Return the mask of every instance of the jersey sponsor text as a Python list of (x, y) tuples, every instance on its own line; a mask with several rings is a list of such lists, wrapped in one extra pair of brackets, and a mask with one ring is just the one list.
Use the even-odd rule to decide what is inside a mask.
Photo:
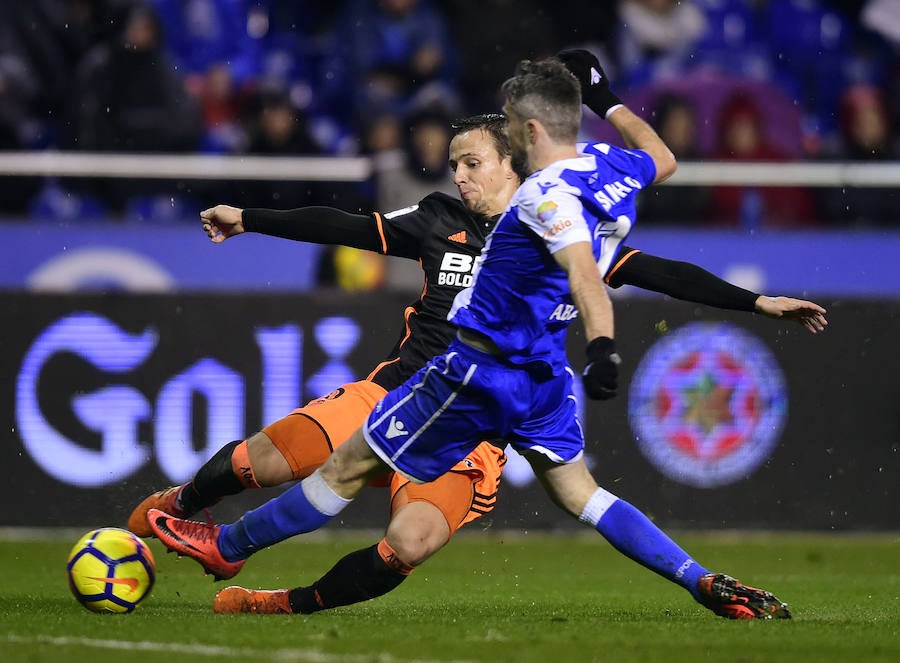
[(462, 287), (468, 287), (472, 284), (473, 280), (472, 272), (475, 261), (474, 257), (470, 255), (451, 252), (446, 252), (443, 257), (438, 276), (438, 284)]

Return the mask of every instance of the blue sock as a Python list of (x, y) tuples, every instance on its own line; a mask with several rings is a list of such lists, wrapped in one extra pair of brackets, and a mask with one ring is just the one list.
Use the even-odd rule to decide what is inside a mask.
[(253, 510), (249, 511), (237, 523), (222, 526), (217, 540), (220, 551), (227, 561), (236, 561), (247, 558), (256, 551), (296, 535), (318, 529), (341, 511), (351, 501), (340, 497), (330, 488), (317, 471), (298, 484)]
[(631, 505), (599, 487), (589, 501), (580, 517), (581, 521), (591, 525), (619, 551), (645, 567), (688, 590), (698, 601), (697, 580), (709, 571), (695, 561), (667, 535), (654, 524), (641, 512)]

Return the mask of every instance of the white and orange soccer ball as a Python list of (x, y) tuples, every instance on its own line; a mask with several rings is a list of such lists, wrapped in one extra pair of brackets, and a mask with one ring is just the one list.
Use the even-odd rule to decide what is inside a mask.
[(71, 550), (67, 563), (67, 574), (70, 589), (77, 600), (90, 611), (104, 613), (127, 613), (133, 611), (151, 592), (155, 579), (155, 561), (151, 551), (144, 541), (128, 530), (116, 528), (101, 528), (85, 533)]

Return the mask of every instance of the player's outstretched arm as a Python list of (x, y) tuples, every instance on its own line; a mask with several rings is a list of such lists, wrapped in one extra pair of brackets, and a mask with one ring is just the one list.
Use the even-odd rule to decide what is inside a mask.
[(775, 319), (786, 319), (796, 321), (814, 334), (823, 330), (827, 324), (824, 308), (812, 302), (785, 297), (769, 297), (738, 287), (691, 263), (666, 259), (623, 246), (620, 250), (620, 258), (610, 271), (606, 279), (610, 286), (616, 288), (626, 284), (667, 295), (677, 299), (704, 304), (718, 308), (759, 313)]
[(375, 216), (349, 213), (332, 207), (315, 206), (286, 210), (255, 208), (242, 209), (226, 205), (219, 205), (200, 212), (203, 229), (214, 243), (224, 242), (227, 238), (246, 232), (251, 232), (298, 241), (322, 244), (341, 245), (378, 252), (385, 252)]

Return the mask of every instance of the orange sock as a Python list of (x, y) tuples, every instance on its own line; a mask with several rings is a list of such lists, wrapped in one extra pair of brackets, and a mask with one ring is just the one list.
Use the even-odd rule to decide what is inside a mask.
[(250, 460), (248, 450), (248, 442), (245, 440), (236, 446), (232, 454), (231, 461), (234, 474), (245, 488), (260, 488), (261, 486), (257, 481)]
[(377, 552), (384, 562), (392, 569), (401, 575), (408, 576), (414, 571), (415, 567), (408, 564), (399, 558), (395, 550), (387, 542), (384, 538), (377, 544)]

